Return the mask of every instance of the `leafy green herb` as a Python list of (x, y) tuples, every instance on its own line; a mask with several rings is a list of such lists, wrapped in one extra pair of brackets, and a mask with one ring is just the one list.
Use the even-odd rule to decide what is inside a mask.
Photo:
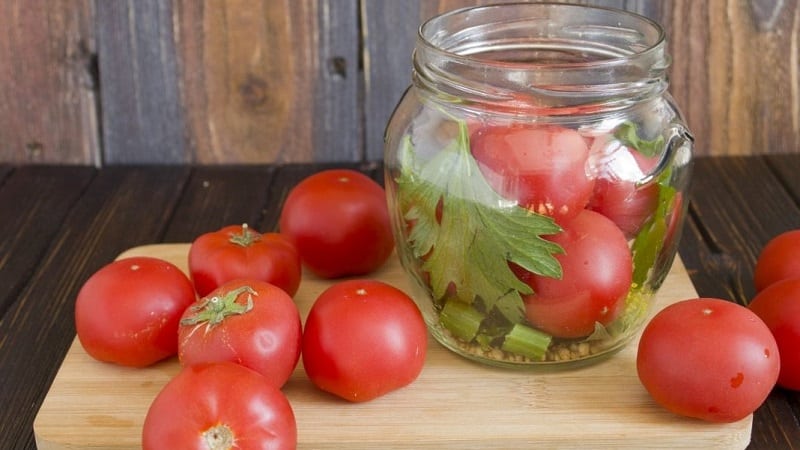
[[(662, 172), (656, 181), (659, 187), (659, 194), (658, 205), (653, 215), (636, 236), (632, 248), (634, 268), (633, 281), (635, 285), (642, 286), (648, 277), (649, 271), (654, 264), (663, 246), (667, 230), (668, 232), (666, 218), (673, 201), (676, 191), (670, 184), (671, 176), (671, 169)], [(636, 125), (629, 121), (620, 125), (613, 135), (623, 143), (649, 158), (662, 154), (665, 144), (664, 136), (660, 136), (652, 140), (641, 139), (638, 134)]]
[(429, 273), (432, 292), (436, 299), (444, 298), (450, 286), (454, 286), (459, 300), (473, 305), (476, 310), (488, 315), (496, 312), (511, 324), (525, 321), (522, 294), (532, 294), (530, 287), (517, 278), (509, 266), (510, 261), (531, 272), (560, 279), (562, 273), (560, 264), (553, 255), (563, 251), (559, 246), (540, 237), (562, 231), (552, 218), (535, 213), (497, 194), (485, 180), (470, 151), (466, 123), (458, 121), (458, 136), (428, 161), (418, 162), (410, 136), (405, 139), (400, 150), (401, 168), (397, 181), (398, 199), (406, 220), (414, 224), (408, 239), (414, 255), (423, 259), (422, 270)]
[(676, 190), (668, 184), (671, 171), (667, 170), (660, 175), (658, 180), (659, 188), (659, 196), (658, 205), (652, 217), (642, 228), (635, 238), (632, 248), (634, 270), (633, 275), (633, 283), (642, 287), (648, 276), (649, 271), (653, 266), (663, 246), (668, 231), (667, 216), (673, 203), (673, 199), (676, 194)]
[(626, 121), (618, 127), (614, 134), (616, 138), (625, 144), (635, 149), (640, 153), (648, 157), (652, 157), (658, 155), (662, 150), (665, 142), (664, 137), (660, 135), (656, 138), (652, 140), (646, 140), (639, 137), (636, 124), (630, 121)]

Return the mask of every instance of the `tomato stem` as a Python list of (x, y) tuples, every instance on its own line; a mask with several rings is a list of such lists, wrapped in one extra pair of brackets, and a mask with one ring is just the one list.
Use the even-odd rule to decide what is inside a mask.
[[(190, 312), (195, 313), (182, 319), (180, 325), (194, 325), (206, 323), (208, 329), (220, 323), (227, 317), (231, 315), (240, 315), (249, 312), (253, 307), (253, 295), (258, 295), (256, 291), (249, 286), (242, 286), (238, 288), (221, 294), (204, 298), (190, 307)], [(237, 302), (239, 295), (246, 292), (248, 293), (246, 305)]]
[(249, 228), (248, 224), (244, 223), (241, 228), (242, 228), (241, 234), (231, 233), (229, 241), (233, 244), (238, 245), (243, 247), (247, 247), (261, 240), (261, 234)]
[(220, 423), (211, 427), (203, 432), (202, 436), (208, 450), (228, 450), (234, 448), (235, 444), (235, 437), (233, 431), (225, 424)]

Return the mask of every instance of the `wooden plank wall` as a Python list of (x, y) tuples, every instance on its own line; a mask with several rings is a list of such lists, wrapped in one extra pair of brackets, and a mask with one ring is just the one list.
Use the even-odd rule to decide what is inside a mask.
[[(108, 165), (144, 163), (199, 164), (380, 160), (383, 130), (390, 113), (409, 82), (410, 56), (417, 27), (425, 19), (441, 11), (487, 1), (457, 0), (0, 0), (0, 162)], [(710, 155), (800, 152), (800, 0), (596, 0), (576, 2), (618, 7), (642, 13), (662, 23), (670, 36), (672, 92), (697, 138), (697, 154)]]

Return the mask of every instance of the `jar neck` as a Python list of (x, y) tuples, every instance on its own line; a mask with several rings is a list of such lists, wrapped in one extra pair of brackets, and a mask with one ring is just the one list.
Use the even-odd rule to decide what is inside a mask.
[(640, 15), (618, 10), (567, 4), (526, 3), (486, 6), (456, 10), (433, 18), (420, 27), (414, 54), (413, 84), (444, 102), (458, 102), (461, 107), (513, 114), (562, 115), (588, 114), (623, 109), (661, 95), (668, 87), (666, 73), (669, 63), (664, 32), (658, 24)]

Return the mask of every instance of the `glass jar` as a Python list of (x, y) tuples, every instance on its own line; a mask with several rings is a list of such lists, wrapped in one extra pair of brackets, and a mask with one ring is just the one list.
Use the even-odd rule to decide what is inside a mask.
[(653, 300), (673, 261), (686, 210), (693, 140), (667, 89), (668, 56), (664, 31), (656, 22), (630, 12), (579, 5), (529, 3), (474, 7), (452, 11), (432, 18), (420, 27), (413, 57), (412, 83), (393, 113), (385, 134), (385, 181), (399, 257), (412, 283), (414, 296), (435, 339), (454, 352), (480, 362), (509, 367), (572, 367), (599, 360), (621, 349), (644, 325)]

